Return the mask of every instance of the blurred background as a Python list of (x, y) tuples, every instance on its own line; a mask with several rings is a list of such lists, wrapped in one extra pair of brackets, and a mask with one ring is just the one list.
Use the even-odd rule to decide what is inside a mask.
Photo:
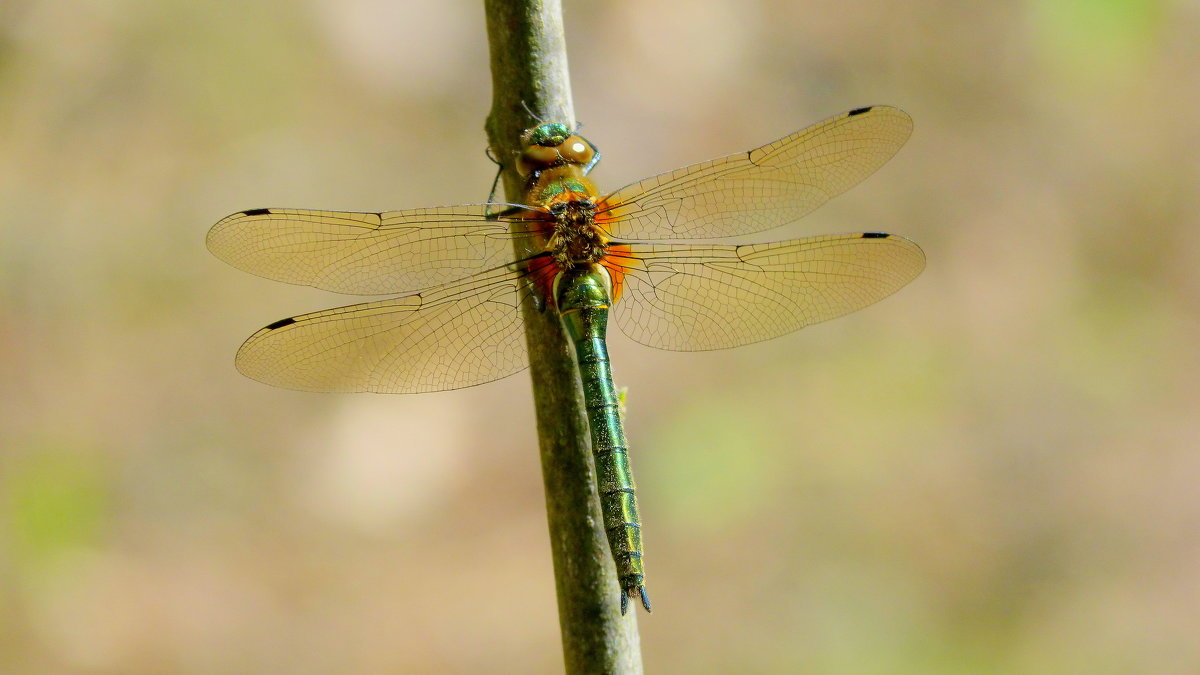
[[(638, 616), (647, 670), (674, 673), (1193, 673), (1200, 670), (1200, 237), (1199, 4), (1185, 0), (1029, 0), (1011, 3), (747, 0), (567, 2), (565, 11), (577, 116), (605, 156), (593, 176), (603, 188), (758, 145), (852, 107), (889, 102), (917, 120), (912, 141), (875, 177), (806, 219), (758, 240), (857, 230), (904, 233), (925, 247), (929, 269), (909, 287), (869, 310), (766, 343), (724, 352), (680, 354), (644, 349), (616, 333), (611, 344), (618, 384), (628, 387), (628, 426), (645, 525), (652, 616)], [(482, 3), (379, 0), (6, 2), (0, 8), (0, 667), (14, 673), (423, 672), (559, 672), (561, 653), (528, 375), (471, 389), (419, 396), (315, 395), (272, 389), (238, 375), (231, 358), (244, 337), (277, 318), (351, 302), (355, 299), (266, 281), (225, 266), (204, 248), (206, 229), (233, 210), (268, 206), (379, 210), (484, 201), (494, 173), (482, 128), (491, 99)]]

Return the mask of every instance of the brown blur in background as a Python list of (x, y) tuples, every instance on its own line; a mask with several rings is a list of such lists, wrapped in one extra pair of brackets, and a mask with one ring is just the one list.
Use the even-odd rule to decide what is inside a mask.
[[(906, 234), (925, 247), (929, 269), (909, 287), (869, 310), (763, 344), (722, 352), (679, 354), (646, 349), (613, 332), (617, 384), (628, 387), (628, 427), (643, 512), (653, 616), (639, 616), (646, 667), (656, 673), (1194, 673), (1200, 670), (1200, 120), (1200, 6), (1191, 0), (1028, 0), (1016, 3), (636, 0), (566, 3), (566, 18), (577, 116), (605, 157), (593, 176), (603, 188), (761, 144), (849, 108), (885, 102), (905, 108), (917, 121), (912, 141), (877, 175), (805, 220), (755, 240), (868, 229)], [(271, 282), (228, 268), (204, 249), (205, 231), (228, 212), (260, 206), (379, 210), (484, 201), (494, 172), (482, 127), (492, 97), (481, 3), (377, 0), (89, 2), (5, 1), (0, 19), (0, 671), (19, 673), (554, 673), (562, 664), (528, 375), (462, 391), (417, 396), (315, 395), (273, 389), (239, 376), (231, 362), (240, 341), (269, 321), (355, 299)]]

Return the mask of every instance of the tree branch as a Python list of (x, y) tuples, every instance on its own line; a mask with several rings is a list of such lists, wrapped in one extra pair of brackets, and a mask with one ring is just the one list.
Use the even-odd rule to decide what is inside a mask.
[[(527, 301), (523, 309), (530, 360), (566, 673), (642, 673), (642, 668), (635, 612), (622, 617), (619, 610), (619, 586), (603, 527), (590, 448), (589, 430), (572, 349), (554, 312), (540, 311)], [(485, 0), (493, 82), (493, 106), (486, 125), (491, 148), (502, 163), (505, 191), (509, 202), (522, 203), (524, 185), (511, 160), (519, 152), (522, 133), (542, 122), (560, 122), (574, 126), (560, 0)]]

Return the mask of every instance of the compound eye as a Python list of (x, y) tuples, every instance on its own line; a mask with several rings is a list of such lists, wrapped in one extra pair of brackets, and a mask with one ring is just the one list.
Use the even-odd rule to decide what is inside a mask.
[(554, 147), (547, 147), (532, 143), (523, 150), (517, 161), (517, 170), (523, 176), (528, 176), (535, 171), (539, 171), (549, 167), (561, 161), (559, 153)]
[(571, 163), (586, 165), (591, 161), (595, 154), (594, 150), (590, 144), (580, 136), (572, 135), (563, 142), (558, 148), (559, 152), (563, 159)]

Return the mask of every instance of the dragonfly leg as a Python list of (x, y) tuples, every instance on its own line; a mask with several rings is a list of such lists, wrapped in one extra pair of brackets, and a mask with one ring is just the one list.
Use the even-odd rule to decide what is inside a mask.
[(491, 211), (499, 181), (501, 177), (504, 168), (503, 163), (493, 156), (490, 146), (485, 149), (485, 154), (489, 160), (496, 164), (497, 168), (496, 174), (492, 184), (486, 204), (485, 216), (490, 217), (500, 215)]

